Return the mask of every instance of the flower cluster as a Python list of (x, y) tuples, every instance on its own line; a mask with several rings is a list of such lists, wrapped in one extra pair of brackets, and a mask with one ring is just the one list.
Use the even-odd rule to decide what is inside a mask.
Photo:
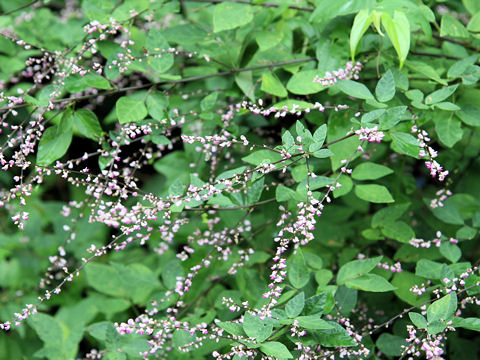
[(380, 143), (384, 137), (385, 135), (383, 132), (378, 130), (378, 126), (374, 126), (373, 128), (366, 127), (362, 127), (354, 132), (358, 136), (359, 140), (365, 140), (372, 143)]
[(438, 175), (439, 181), (443, 181), (448, 174), (449, 174), (449, 170), (444, 170), (442, 166), (434, 159), (439, 155), (432, 147), (426, 144), (432, 140), (428, 137), (429, 135), (425, 130), (419, 129), (415, 124), (411, 129), (411, 133), (416, 133), (420, 148), (419, 157), (428, 159), (425, 162), (426, 167), (430, 170), (430, 175), (434, 178)]
[(454, 238), (448, 238), (448, 240), (445, 236), (444, 237), (440, 231), (436, 231), (436, 238), (426, 241), (423, 239), (412, 238), (409, 242), (410, 244), (411, 245), (417, 248), (421, 247), (422, 248), (429, 248), (432, 244), (436, 246), (436, 247), (440, 247), (442, 242), (443, 241), (447, 241), (451, 243), (452, 244), (457, 244), (458, 240)]
[(316, 76), (313, 81), (315, 83), (320, 83), (325, 87), (334, 85), (338, 80), (352, 79), (358, 80), (359, 76), (358, 75), (362, 68), (362, 63), (360, 62), (352, 63), (354, 62), (347, 62), (345, 68), (341, 68), (335, 71), (325, 73), (324, 77)]

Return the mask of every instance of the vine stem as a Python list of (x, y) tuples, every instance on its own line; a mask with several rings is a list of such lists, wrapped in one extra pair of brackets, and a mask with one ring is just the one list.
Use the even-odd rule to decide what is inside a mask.
[[(297, 59), (274, 63), (264, 65), (260, 65), (241, 68), (211, 74), (195, 76), (176, 80), (172, 80), (162, 81), (135, 86), (126, 87), (95, 94), (86, 95), (77, 97), (72, 97), (52, 100), (53, 103), (58, 103), (67, 102), (71, 103), (77, 101), (89, 99), (93, 97), (103, 96), (107, 96), (129, 91), (132, 90), (138, 90), (154, 86), (183, 83), (217, 77), (231, 75), (237, 73), (257, 70), (274, 67), (278, 67), (288, 65), (313, 61), (315, 61), (317, 57), (309, 57), (307, 58)], [(0, 112), (5, 110), (21, 108), (29, 106), (30, 105), (26, 103), (10, 107), (4, 107), (0, 108)]]
[[(273, 7), (277, 8), (283, 6), (283, 4), (269, 3), (268, 2), (262, 3), (253, 3), (249, 1), (245, 0), (185, 0), (188, 2), (199, 2), (216, 4), (228, 2), (242, 4), (257, 6), (266, 7)], [(305, 7), (294, 5), (289, 5), (288, 8), (298, 10), (311, 12), (314, 11), (314, 7)]]
[(34, 5), (35, 4), (39, 2), (40, 2), (40, 0), (36, 0), (24, 5), (23, 5), (19, 7), (3, 13), (0, 16), (4, 16), (12, 14), (16, 12), (24, 9)]

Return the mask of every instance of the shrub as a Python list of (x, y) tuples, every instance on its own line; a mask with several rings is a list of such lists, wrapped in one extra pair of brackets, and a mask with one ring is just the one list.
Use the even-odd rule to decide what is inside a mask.
[(479, 309), (478, 232), (480, 225), (479, 179), (480, 121), (479, 57), (480, 7), (474, 0), (387, 0), (288, 2), (193, 0), (81, 0), (50, 1), (2, 0), (0, 51), (0, 167), (0, 305), (0, 359), (34, 358), (61, 359), (305, 359), (478, 358)]

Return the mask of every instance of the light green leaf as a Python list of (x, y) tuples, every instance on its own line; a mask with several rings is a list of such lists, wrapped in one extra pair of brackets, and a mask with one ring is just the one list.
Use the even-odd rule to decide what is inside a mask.
[(314, 79), (319, 72), (315, 70), (303, 70), (305, 71), (300, 71), (292, 75), (287, 84), (287, 90), (294, 94), (299, 95), (303, 95), (314, 94), (319, 92), (325, 89), (323, 85), (319, 83), (313, 82)]
[(355, 193), (360, 199), (371, 202), (376, 203), (389, 203), (394, 202), (394, 200), (388, 189), (384, 186), (375, 184), (370, 184), (366, 185), (355, 185)]
[(443, 80), (435, 69), (431, 66), (423, 62), (417, 61), (410, 61), (406, 62), (406, 66), (413, 70), (414, 71), (424, 75), (429, 78), (445, 86), (449, 85), (448, 84), (447, 81)]
[(267, 72), (262, 74), (262, 81), (261, 90), (273, 95), (281, 97), (286, 97), (288, 94), (282, 83), (271, 73)]
[(261, 163), (273, 163), (282, 159), (282, 157), (277, 153), (270, 150), (263, 150), (263, 149), (254, 152), (242, 158), (242, 160), (250, 164), (257, 166)]
[(299, 315), (302, 311), (304, 307), (305, 303), (305, 296), (304, 292), (301, 292), (290, 300), (289, 301), (286, 305), (285, 308), (286, 313), (289, 318), (293, 318)]
[(218, 92), (213, 92), (201, 100), (200, 105), (202, 111), (205, 111), (213, 109), (217, 101), (218, 96)]
[(480, 332), (480, 319), (478, 318), (465, 318), (456, 317), (454, 320), (453, 326), (456, 327), (460, 327), (466, 329), (475, 331)]
[(354, 260), (347, 263), (342, 266), (339, 270), (337, 277), (337, 284), (340, 285), (344, 284), (346, 281), (351, 280), (369, 272), (374, 269), (381, 260), (382, 256), (372, 258), (359, 260)]
[(393, 20), (388, 13), (382, 13), (381, 19), (384, 27), (398, 55), (400, 64), (400, 69), (402, 68), (408, 54), (410, 46), (410, 25), (408, 20), (406, 16), (403, 12), (395, 10)]
[(390, 221), (383, 224), (382, 232), (386, 237), (391, 238), (404, 243), (409, 243), (410, 240), (416, 236), (411, 226), (406, 223), (402, 221)]
[(441, 102), (436, 104), (432, 106), (445, 111), (457, 111), (461, 109), (460, 107), (450, 102)]
[(456, 245), (449, 242), (442, 242), (440, 247), (439, 249), (441, 254), (446, 258), (453, 263), (456, 263), (461, 257), (462, 253), (460, 248)]
[(373, 96), (369, 89), (363, 84), (355, 81), (349, 80), (340, 80), (336, 85), (341, 91), (350, 96), (361, 99), (369, 99), (374, 100)]
[(454, 93), (458, 87), (458, 83), (454, 85), (450, 86), (437, 90), (426, 96), (425, 100), (425, 104), (430, 105), (435, 104), (446, 99)]
[(439, 320), (446, 320), (450, 318), (454, 313), (457, 309), (457, 296), (455, 292), (453, 292), (432, 303), (427, 309), (427, 318), (429, 323)]
[(221, 31), (234, 29), (245, 25), (249, 23), (253, 20), (253, 14), (249, 5), (245, 5), (232, 2), (223, 2), (215, 6), (213, 16), (213, 20), (214, 32), (221, 32)]
[(277, 45), (282, 39), (283, 35), (284, 34), (280, 32), (266, 31), (261, 31), (256, 34), (255, 39), (260, 49), (260, 51), (265, 51)]
[(390, 101), (394, 97), (396, 90), (395, 80), (392, 71), (388, 70), (382, 77), (378, 82), (376, 87), (375, 92), (377, 99), (381, 102), (385, 102)]
[(480, 108), (475, 105), (470, 104), (463, 106), (460, 111), (459, 110), (456, 114), (465, 124), (476, 127), (480, 125)]
[(386, 292), (395, 290), (397, 288), (392, 285), (384, 278), (378, 275), (372, 274), (365, 274), (361, 276), (347, 281), (346, 281), (345, 285), (348, 287), (364, 291), (375, 292)]
[(287, 268), (288, 279), (295, 288), (300, 289), (307, 285), (310, 279), (309, 271), (304, 258), (303, 253), (300, 249), (297, 249), (297, 253), (293, 255), (289, 261)]
[(262, 352), (269, 356), (270, 356), (281, 359), (288, 359), (293, 358), (292, 354), (289, 351), (287, 347), (283, 344), (279, 342), (268, 342), (261, 344), (260, 349)]
[(63, 115), (62, 119), (58, 125), (52, 126), (45, 130), (39, 142), (36, 160), (36, 164), (46, 166), (65, 155), (70, 145), (72, 139), (73, 129), (72, 127), (73, 119), (71, 110), (66, 110)]
[(447, 13), (442, 16), (440, 31), (440, 36), (445, 37), (463, 38), (465, 39), (470, 37), (469, 33), (463, 24), (458, 20), (448, 13)]
[(371, 222), (372, 227), (384, 226), (391, 222), (396, 220), (403, 215), (410, 205), (410, 203), (403, 203), (405, 204), (393, 205), (389, 206), (379, 210), (373, 216)]
[(404, 133), (397, 132), (393, 133), (389, 133), (392, 138), (392, 149), (399, 153), (403, 154), (408, 155), (415, 158), (419, 158), (420, 147), (417, 139), (409, 133)]
[(90, 139), (97, 141), (101, 137), (102, 129), (97, 117), (92, 111), (85, 109), (80, 109), (75, 111), (73, 115), (73, 119), (75, 128), (80, 134)]
[(438, 116), (435, 120), (435, 129), (441, 142), (445, 145), (450, 148), (454, 146), (457, 142), (461, 140), (463, 136), (463, 132), (460, 120), (454, 118), (452, 114), (445, 116), (446, 115)]
[(116, 112), (118, 120), (121, 124), (133, 122), (138, 122), (142, 120), (147, 116), (148, 112), (143, 101), (124, 96), (118, 99), (116, 105)]
[(355, 167), (352, 174), (352, 178), (356, 180), (374, 180), (388, 175), (393, 173), (393, 170), (386, 166), (369, 162), (365, 162), (367, 163), (362, 163)]
[(477, 12), (470, 20), (467, 26), (467, 30), (471, 31), (472, 32), (480, 32), (480, 12)]
[(414, 312), (409, 312), (408, 314), (410, 319), (414, 325), (418, 328), (423, 329), (427, 327), (427, 321), (424, 316), (418, 313)]
[(373, 19), (368, 10), (364, 8), (364, 10), (359, 11), (355, 17), (354, 22), (351, 29), (350, 36), (350, 47), (351, 57), (353, 61), (355, 57), (355, 51), (358, 44), (363, 35), (370, 25), (372, 23)]
[(401, 356), (403, 352), (404, 347), (406, 347), (407, 343), (403, 337), (394, 335), (387, 333), (382, 333), (376, 341), (376, 345), (381, 352), (386, 355), (392, 357)]
[(320, 315), (310, 315), (308, 316), (302, 316), (295, 318), (298, 322), (299, 326), (300, 326), (307, 329), (316, 330), (332, 329), (333, 328), (331, 324), (330, 323), (326, 321), (321, 319)]
[(244, 314), (243, 329), (247, 335), (256, 339), (260, 343), (266, 340), (272, 333), (273, 327), (271, 320), (267, 318), (262, 320), (259, 315), (253, 315), (248, 312)]
[(422, 258), (417, 262), (416, 266), (415, 273), (417, 276), (421, 276), (428, 279), (439, 279), (442, 267), (442, 264), (431, 260)]

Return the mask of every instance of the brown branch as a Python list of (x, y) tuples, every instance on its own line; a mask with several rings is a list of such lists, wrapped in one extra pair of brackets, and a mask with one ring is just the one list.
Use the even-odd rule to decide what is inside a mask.
[(2, 13), (0, 16), (6, 16), (29, 7), (41, 1), (39, 0), (35, 0), (30, 3), (26, 4), (12, 10)]
[[(83, 100), (99, 96), (107, 96), (132, 90), (138, 90), (154, 86), (173, 84), (185, 83), (193, 81), (206, 79), (214, 77), (219, 77), (242, 72), (258, 70), (262, 69), (282, 66), (306, 62), (315, 61), (316, 57), (311, 57), (307, 58), (297, 59), (263, 65), (260, 65), (229, 70), (212, 74), (202, 75), (196, 76), (175, 80), (160, 81), (158, 82), (145, 84), (138, 86), (134, 86), (116, 89), (103, 92), (96, 94), (87, 95), (76, 97), (72, 97), (52, 100), (53, 103), (72, 102)], [(26, 103), (10, 107), (4, 107), (0, 108), (0, 111), (22, 108), (30, 105)]]

